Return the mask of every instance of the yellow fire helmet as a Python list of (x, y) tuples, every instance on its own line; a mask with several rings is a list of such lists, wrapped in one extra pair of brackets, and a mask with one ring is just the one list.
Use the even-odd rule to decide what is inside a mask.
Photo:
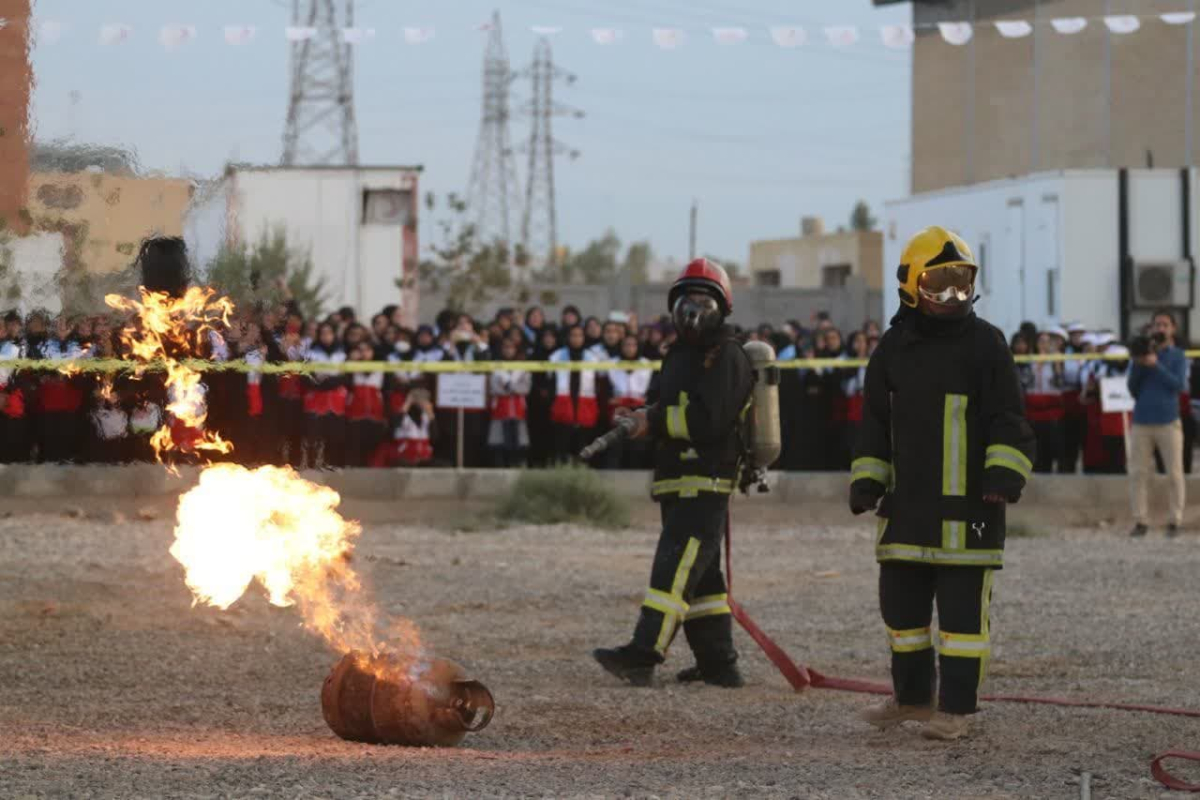
[(978, 268), (971, 250), (964, 240), (956, 234), (940, 226), (931, 226), (919, 232), (910, 239), (903, 252), (897, 274), (899, 285), (898, 293), (903, 304), (912, 307), (917, 307), (921, 293), (920, 289), (922, 276), (930, 271), (948, 267), (965, 267), (970, 269), (970, 280), (973, 285)]

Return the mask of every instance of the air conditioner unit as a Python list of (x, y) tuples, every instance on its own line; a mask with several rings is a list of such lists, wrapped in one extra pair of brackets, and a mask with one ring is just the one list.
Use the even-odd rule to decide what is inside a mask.
[(411, 211), (412, 192), (388, 189), (369, 189), (364, 191), (364, 204), (363, 223), (369, 225), (383, 225), (402, 226), (408, 224)]
[(1176, 261), (1162, 262), (1135, 262), (1132, 266), (1132, 298), (1134, 308), (1190, 308), (1192, 304), (1192, 263), (1188, 258)]

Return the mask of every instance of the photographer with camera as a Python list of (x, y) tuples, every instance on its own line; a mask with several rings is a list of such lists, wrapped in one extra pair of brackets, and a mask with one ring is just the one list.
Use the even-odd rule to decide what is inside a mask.
[(1128, 379), (1129, 390), (1135, 399), (1131, 432), (1130, 472), (1132, 477), (1132, 510), (1135, 524), (1130, 535), (1138, 539), (1147, 533), (1147, 494), (1149, 477), (1155, 470), (1154, 452), (1157, 447), (1169, 478), (1170, 517), (1166, 530), (1168, 539), (1176, 536), (1182, 523), (1185, 495), (1183, 464), (1183, 435), (1180, 417), (1180, 394), (1186, 389), (1186, 362), (1183, 352), (1175, 343), (1176, 322), (1172, 312), (1161, 310), (1154, 314), (1149, 336), (1138, 337), (1129, 346), (1133, 360)]

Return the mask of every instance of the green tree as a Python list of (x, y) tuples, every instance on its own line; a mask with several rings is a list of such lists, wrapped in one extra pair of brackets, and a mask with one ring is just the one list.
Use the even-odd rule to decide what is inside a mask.
[(878, 224), (878, 220), (872, 216), (868, 205), (864, 200), (859, 200), (853, 208), (850, 218), (850, 229), (859, 232), (875, 230)]
[(621, 242), (615, 231), (609, 228), (601, 238), (591, 241), (581, 252), (569, 254), (562, 267), (563, 277), (569, 281), (577, 280), (585, 284), (602, 284), (612, 282), (618, 273)]
[[(513, 287), (512, 272), (514, 264), (526, 260), (521, 252), (511, 253), (502, 241), (487, 243), (479, 241), (475, 225), (467, 220), (467, 203), (455, 193), (449, 193), (445, 199), (446, 216), (437, 222), (438, 240), (432, 247), (433, 256), (420, 262), (418, 272), (421, 283), (436, 292), (447, 291), (446, 306), (452, 310), (470, 312), (487, 301), (496, 291), (507, 291)], [(430, 192), (425, 199), (426, 208), (432, 212), (438, 209), (438, 199)], [(404, 289), (402, 280), (396, 284)]]
[(314, 275), (315, 268), (309, 253), (289, 247), (285, 229), (278, 225), (269, 234), (265, 231), (253, 246), (223, 246), (214, 258), (206, 265), (205, 281), (220, 294), (230, 298), (236, 306), (252, 306), (258, 303), (276, 303), (288, 299), (294, 300), (302, 312), (309, 318), (318, 317), (325, 308), (325, 280)]
[(121, 147), (88, 143), (74, 143), (58, 139), (45, 142), (34, 142), (31, 157), (31, 168), (36, 172), (54, 172), (77, 173), (92, 168), (97, 168), (106, 173), (125, 175), (136, 175), (142, 171), (134, 153)]
[(643, 285), (649, 282), (649, 266), (653, 258), (653, 251), (649, 241), (642, 241), (631, 244), (626, 253), (622, 268), (627, 274), (632, 285)]

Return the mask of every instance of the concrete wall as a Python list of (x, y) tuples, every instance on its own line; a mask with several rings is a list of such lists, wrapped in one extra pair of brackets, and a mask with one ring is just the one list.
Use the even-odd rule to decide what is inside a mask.
[[(804, 289), (737, 286), (734, 290), (734, 322), (746, 326), (767, 322), (779, 324), (789, 319), (798, 319), (806, 324), (814, 311), (829, 311), (836, 326), (844, 329), (858, 327), (866, 319), (880, 320), (883, 304), (880, 291), (865, 287), (859, 279), (852, 279), (848, 286), (834, 289)], [(479, 319), (490, 319), (499, 308), (507, 306), (522, 309), (535, 305), (542, 305), (551, 319), (556, 319), (564, 305), (576, 305), (586, 317), (593, 314), (603, 319), (612, 310), (635, 311), (642, 322), (651, 322), (667, 312), (668, 284), (653, 284), (623, 288), (618, 285), (570, 285), (536, 284), (528, 287), (526, 299), (499, 294), (477, 308), (467, 309)], [(423, 287), (420, 318), (430, 323), (444, 305), (446, 295)], [(382, 304), (374, 304), (363, 311), (373, 313)]]
[(192, 196), (192, 183), (185, 179), (132, 177), (96, 173), (34, 173), (29, 180), (28, 209), (39, 225), (44, 221), (54, 225), (59, 222), (87, 229), (80, 257), (82, 266), (92, 273), (109, 273), (130, 267), (143, 238), (156, 234), (178, 236), (183, 234), (184, 218)]
[[(0, 466), (0, 498), (43, 498), (61, 503), (47, 503), (47, 510), (59, 511), (62, 503), (82, 504), (92, 500), (159, 498), (174, 496), (195, 486), (199, 472), (197, 468), (182, 468), (176, 477), (161, 467), (149, 464), (123, 467), (77, 466)], [(494, 500), (507, 495), (521, 473), (516, 470), (465, 470), (460, 472), (447, 469), (394, 470), (351, 470), (303, 473), (305, 478), (334, 488), (346, 500), (395, 502), (407, 499), (453, 500)], [(1095, 515), (1123, 516), (1128, 510), (1128, 478), (1124, 476), (1038, 476), (1027, 488), (1018, 509), (1024, 514), (1073, 509)], [(803, 524), (804, 504), (845, 504), (848, 476), (836, 473), (772, 473), (769, 477), (770, 493), (737, 498), (736, 503), (795, 505), (797, 526)], [(620, 495), (633, 500), (649, 500), (649, 472), (597, 472)], [(1151, 495), (1157, 509), (1165, 498), (1165, 478), (1155, 477)], [(1189, 494), (1200, 497), (1200, 475), (1188, 476)]]
[[(18, 307), (26, 311), (41, 307), (52, 314), (61, 311), (62, 300), (57, 277), (63, 263), (64, 240), (60, 233), (39, 233), (11, 240), (6, 244), (0, 243), (0, 263), (6, 263), (10, 265), (4, 280), (0, 285), (0, 308)], [(9, 292), (15, 286), (20, 292), (14, 299)]]
[(849, 264), (852, 275), (860, 276), (869, 288), (880, 289), (882, 281), (882, 234), (875, 231), (864, 232), (848, 231), (847, 232), (752, 242), (750, 246), (748, 267), (757, 284), (759, 272), (774, 271), (779, 273), (781, 288), (821, 288), (823, 284), (823, 267)]
[[(913, 193), (1044, 170), (1146, 166), (1149, 153), (1155, 167), (1178, 167), (1194, 163), (1200, 108), (1195, 102), (1200, 66), (1196, 25), (1169, 26), (1150, 16), (1166, 11), (1195, 10), (1192, 3), (1175, 0), (948, 0), (914, 3), (914, 22), (923, 25), (972, 19), (976, 24), (973, 40), (961, 47), (947, 44), (935, 29), (919, 29), (913, 52)], [(990, 22), (1004, 18), (1036, 21), (1033, 35), (1023, 39), (1003, 39)], [(1129, 35), (1111, 34), (1101, 19), (1104, 14), (1143, 14), (1141, 30)], [(1074, 35), (1060, 35), (1049, 26), (1051, 18), (1089, 17), (1088, 28)]]

